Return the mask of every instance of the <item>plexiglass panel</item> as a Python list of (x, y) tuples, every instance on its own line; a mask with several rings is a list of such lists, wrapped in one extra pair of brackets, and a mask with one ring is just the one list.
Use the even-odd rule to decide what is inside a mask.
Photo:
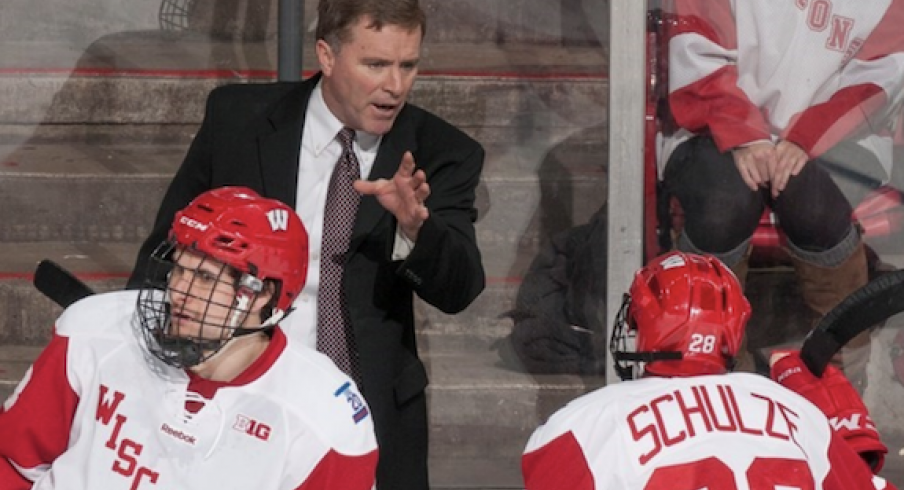
[[(749, 329), (750, 370), (764, 372), (768, 354), (777, 347), (797, 346), (818, 318), (812, 307), (819, 301), (823, 310), (867, 281), (899, 269), (904, 260), (900, 117), (904, 54), (895, 19), (898, 2), (872, 2), (869, 7), (835, 0), (648, 2), (647, 36), (631, 51), (645, 60), (644, 140), (615, 143), (644, 146), (643, 161), (610, 161), (609, 124), (623, 124), (610, 113), (611, 81), (626, 74), (610, 72), (611, 0), (422, 0), (429, 22), (411, 102), (451, 122), (482, 144), (487, 156), (477, 192), (477, 237), (487, 278), (486, 290), (462, 313), (447, 315), (419, 300), (415, 303), (418, 349), (427, 370), (432, 488), (521, 489), (520, 455), (531, 432), (568, 401), (605, 384), (608, 346), (607, 290), (624, 291), (628, 284), (607, 284), (608, 224), (611, 213), (627, 213), (623, 203), (608, 203), (610, 186), (635, 186), (643, 192), (643, 218), (634, 223), (644, 238), (637, 252), (647, 259), (682, 244), (723, 256), (738, 273), (746, 265), (746, 293), (754, 309)], [(0, 230), (1, 305), (10, 321), (0, 325), (0, 394), (7, 395), (48, 340), (59, 308), (32, 288), (29, 275), (40, 258), (56, 260), (100, 291), (122, 288), (166, 189), (201, 124), (208, 91), (223, 84), (275, 82), (279, 65), (278, 0), (104, 0), (100, 1), (6, 0), (0, 18)], [(746, 218), (725, 218), (734, 201), (711, 204), (723, 220), (696, 219), (662, 178), (688, 132), (712, 136), (713, 148), (735, 160), (750, 155), (751, 143), (775, 147), (790, 141), (787, 155), (806, 155), (805, 164), (763, 160), (745, 174), (763, 196), (762, 207)], [(904, 406), (904, 341), (898, 316), (875, 325), (867, 346), (850, 356), (864, 360), (860, 388), (889, 449), (884, 476), (904, 486), (900, 406)], [(314, 48), (317, 0), (306, 0), (303, 8), (302, 77), (318, 72)], [(841, 199), (786, 199), (806, 166), (822, 168), (816, 185)], [(644, 166), (643, 183), (609, 182), (614, 166)], [(688, 176), (687, 186), (717, 191), (721, 183)], [(854, 238), (829, 257), (823, 254), (848, 236), (836, 229), (853, 230)], [(795, 229), (796, 244), (785, 231), (790, 220), (806, 222)], [(776, 9), (767, 24), (754, 24), (766, 8)], [(863, 259), (856, 267), (847, 263), (853, 248)], [(769, 186), (779, 179), (784, 187), (773, 197)], [(735, 26), (733, 13), (753, 19)], [(680, 5), (698, 9), (681, 16)], [(818, 214), (838, 207), (845, 214)], [(766, 35), (768, 50), (756, 41)]]
[[(418, 345), (430, 377), (429, 402), (431, 480), (434, 488), (520, 488), (520, 454), (532, 430), (568, 400), (602, 384), (606, 242), (609, 2), (597, 0), (487, 0), (424, 1), (428, 24), (417, 81), (409, 100), (449, 121), (479, 141), (487, 153), (477, 196), (477, 236), (487, 277), (487, 289), (462, 314), (446, 315), (420, 301), (416, 305)], [(0, 207), (3, 218), (0, 274), (13, 292), (2, 300), (6, 317), (22, 319), (0, 328), (4, 398), (48, 339), (59, 308), (35, 291), (29, 281), (35, 262), (46, 257), (57, 261), (100, 291), (121, 288), (149, 231), (165, 188), (184, 157), (202, 119), (207, 92), (222, 84), (273, 82), (278, 74), (278, 0), (106, 0), (88, 3), (56, 0), (5, 1), (0, 22), (0, 139)], [(313, 50), (317, 1), (306, 0), (303, 9), (303, 77), (319, 70)]]
[[(859, 4), (826, 0), (754, 2), (678, 0), (650, 3), (652, 88), (655, 98), (655, 142), (646, 145), (655, 152), (658, 171), (657, 220), (659, 251), (677, 248), (715, 253), (743, 279), (754, 312), (748, 328), (747, 353), (740, 369), (768, 373), (768, 358), (775, 349), (799, 348), (804, 338), (834, 306), (871, 281), (870, 292), (895, 284), (904, 249), (900, 126), (904, 45), (895, 26), (903, 11), (894, 1)], [(890, 451), (882, 474), (900, 487), (902, 483), (900, 409), (902, 394), (900, 316), (885, 317), (899, 308), (896, 300), (875, 300), (854, 316), (872, 329), (853, 339), (835, 360), (860, 391)]]

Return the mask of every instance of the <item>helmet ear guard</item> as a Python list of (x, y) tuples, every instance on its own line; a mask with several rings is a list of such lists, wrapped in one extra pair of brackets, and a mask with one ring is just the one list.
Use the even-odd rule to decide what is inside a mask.
[(663, 360), (679, 360), (683, 358), (683, 354), (677, 351), (667, 352), (633, 352), (629, 350), (629, 344), (635, 344), (637, 329), (629, 324), (627, 320), (629, 307), (631, 299), (630, 295), (626, 293), (623, 297), (622, 305), (616, 317), (610, 341), (610, 348), (616, 372), (622, 381), (627, 381), (639, 378), (643, 370), (644, 365), (651, 362)]
[[(250, 311), (253, 302), (257, 295), (263, 291), (263, 281), (247, 273), (243, 273), (237, 284), (232, 314), (230, 316), (227, 326), (234, 329), (239, 329), (244, 322), (244, 319)], [(236, 335), (240, 334), (236, 331)]]

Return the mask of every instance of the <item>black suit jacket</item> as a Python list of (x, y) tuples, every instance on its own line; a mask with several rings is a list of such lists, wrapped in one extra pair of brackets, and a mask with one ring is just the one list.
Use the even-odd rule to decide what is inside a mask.
[[(427, 489), (427, 462), (426, 370), (418, 355), (414, 328), (413, 293), (445, 313), (457, 313), (469, 305), (484, 288), (485, 278), (473, 224), (476, 219), (475, 196), (485, 154), (479, 143), (436, 116), (406, 103), (390, 132), (382, 140), (369, 179), (392, 178), (406, 150), (412, 152), (417, 166), (425, 171), (432, 193), (425, 203), (431, 212), (409, 257), (403, 261), (390, 260), (397, 221), (371, 196), (362, 196), (352, 235), (343, 286), (347, 296), (362, 369), (363, 392), (373, 414), (380, 451), (377, 479), (380, 490)], [(243, 185), (294, 207), (302, 130), (307, 103), (320, 74), (303, 82), (229, 85), (212, 90), (208, 98), (204, 120), (183, 162), (167, 190), (150, 235), (141, 248), (128, 287), (140, 287), (147, 273), (147, 261), (154, 248), (165, 239), (175, 213), (203, 191), (225, 185)]]

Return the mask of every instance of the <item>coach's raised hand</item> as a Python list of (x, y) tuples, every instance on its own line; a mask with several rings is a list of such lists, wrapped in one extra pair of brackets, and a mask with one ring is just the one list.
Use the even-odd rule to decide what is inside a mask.
[(379, 179), (372, 181), (359, 180), (354, 183), (355, 189), (362, 194), (375, 196), (382, 206), (394, 215), (403, 234), (412, 241), (416, 241), (421, 227), (429, 216), (429, 210), (424, 203), (430, 194), (430, 188), (423, 170), (417, 169), (411, 152), (405, 152), (399, 167), (392, 179)]

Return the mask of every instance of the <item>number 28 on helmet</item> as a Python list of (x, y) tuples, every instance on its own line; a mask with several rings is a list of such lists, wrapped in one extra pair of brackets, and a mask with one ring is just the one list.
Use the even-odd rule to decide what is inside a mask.
[[(735, 275), (719, 260), (711, 256), (679, 252), (670, 252), (654, 259), (637, 272), (616, 318), (610, 343), (616, 371), (623, 380), (633, 379), (642, 366), (644, 374), (660, 376), (689, 376), (724, 373), (731, 370), (740, 346), (751, 308)], [(629, 347), (631, 339), (636, 347), (632, 352)]]

